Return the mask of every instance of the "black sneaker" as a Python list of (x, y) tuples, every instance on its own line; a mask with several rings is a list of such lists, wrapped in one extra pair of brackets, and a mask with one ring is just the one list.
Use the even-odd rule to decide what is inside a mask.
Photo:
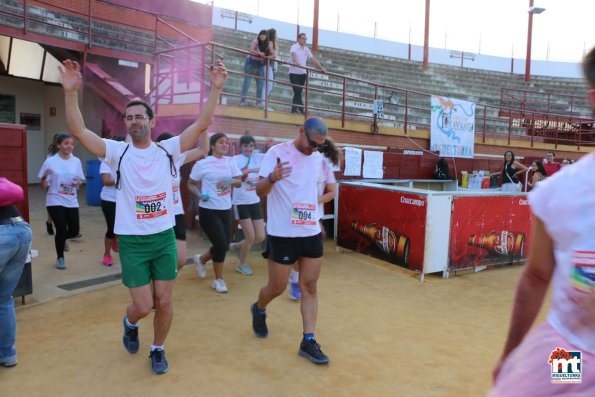
[(46, 221), (46, 229), (48, 234), (50, 235), (54, 235), (54, 232), (52, 223), (50, 223)]
[(161, 349), (157, 349), (150, 352), (149, 358), (151, 359), (151, 364), (153, 373), (158, 375), (160, 374), (164, 374), (168, 372), (168, 363), (165, 357), (165, 351)]
[(299, 355), (308, 359), (312, 362), (316, 364), (327, 364), (330, 360), (328, 356), (324, 354), (320, 348), (320, 346), (314, 339), (308, 340), (303, 339), (301, 343), (300, 348), (298, 352)]
[(268, 329), (266, 323), (266, 314), (259, 313), (256, 302), (251, 307), (252, 320), (252, 324), (253, 330), (256, 336), (260, 338), (266, 338), (268, 335)]
[(138, 352), (139, 348), (138, 331), (138, 327), (129, 327), (126, 323), (126, 315), (123, 320), (124, 333), (123, 336), (123, 343), (125, 347), (128, 352), (133, 354)]

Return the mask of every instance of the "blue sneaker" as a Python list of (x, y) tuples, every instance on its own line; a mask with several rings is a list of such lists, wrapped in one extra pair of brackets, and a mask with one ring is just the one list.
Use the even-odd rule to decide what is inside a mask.
[(301, 290), (299, 285), (300, 284), (291, 282), (289, 283), (288, 294), (291, 300), (300, 300), (301, 298)]
[(66, 269), (66, 264), (64, 258), (65, 257), (59, 257), (56, 263), (56, 268), (62, 270)]
[(260, 313), (257, 307), (256, 303), (251, 305), (252, 323), (253, 330), (256, 336), (260, 338), (266, 338), (268, 335), (268, 329), (266, 323), (266, 313)]
[(153, 373), (158, 375), (168, 373), (168, 363), (166, 357), (165, 359), (165, 354), (164, 350), (160, 349), (156, 349), (151, 351), (149, 357), (151, 360), (151, 364)]
[(132, 354), (137, 353), (139, 349), (138, 331), (138, 327), (129, 327), (126, 323), (126, 316), (124, 316), (123, 323), (124, 331), (123, 338), (123, 343), (127, 351)]

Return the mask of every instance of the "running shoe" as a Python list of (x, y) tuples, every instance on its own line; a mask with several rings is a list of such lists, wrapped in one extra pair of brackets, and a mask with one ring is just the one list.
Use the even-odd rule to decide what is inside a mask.
[(110, 265), (111, 267), (113, 263), (112, 261), (112, 257), (109, 255), (104, 255), (103, 257), (102, 264), (109, 267)]
[(316, 364), (326, 364), (330, 362), (330, 360), (328, 356), (324, 354), (320, 348), (320, 346), (314, 339), (308, 340), (302, 339), (302, 341), (298, 353), (301, 356), (306, 358), (312, 362)]
[(114, 238), (112, 244), (112, 250), (117, 253), (119, 251), (118, 240), (117, 238)]
[(80, 239), (82, 236), (82, 234), (78, 233), (80, 234), (78, 234), (75, 236), (68, 238), (71, 240)]
[(255, 303), (251, 305), (252, 323), (253, 330), (256, 336), (260, 338), (266, 338), (268, 335), (268, 329), (266, 323), (266, 313), (262, 313), (258, 310), (256, 301)]
[(66, 264), (64, 258), (65, 257), (59, 257), (56, 263), (56, 268), (62, 270), (66, 269)]
[(194, 262), (196, 265), (197, 275), (198, 273), (199, 278), (204, 279), (206, 276), (206, 271), (204, 263), (201, 261), (199, 253), (194, 256)]
[(54, 235), (53, 224), (49, 222), (46, 221), (46, 230), (49, 235)]
[(125, 347), (128, 352), (133, 354), (138, 352), (139, 348), (138, 330), (139, 326), (131, 327), (126, 324), (126, 316), (124, 316), (123, 321), (124, 332), (123, 337), (123, 343)]
[(290, 282), (288, 288), (288, 294), (291, 300), (300, 300), (301, 298), (301, 290), (299, 284), (300, 283), (296, 283)]
[(5, 358), (4, 359), (0, 359), (0, 366), (9, 367), (13, 367), (17, 365), (17, 358), (16, 353), (14, 356)]
[(236, 267), (236, 271), (244, 275), (248, 276), (253, 275), (253, 272), (251, 268), (248, 264), (238, 264)]
[(165, 353), (163, 349), (156, 349), (151, 351), (149, 357), (151, 360), (151, 364), (153, 373), (158, 375), (168, 373), (168, 363), (165, 357)]
[(212, 284), (212, 288), (216, 290), (216, 292), (221, 293), (226, 293), (228, 292), (228, 288), (224, 280), (222, 279), (215, 279)]

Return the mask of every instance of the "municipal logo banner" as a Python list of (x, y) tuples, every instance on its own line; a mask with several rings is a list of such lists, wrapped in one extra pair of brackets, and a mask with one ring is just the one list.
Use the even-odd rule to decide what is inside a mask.
[(439, 151), (441, 156), (446, 157), (473, 158), (474, 152), (475, 118), (476, 103), (446, 97), (436, 96), (431, 96), (431, 128), (430, 147), (432, 151)]

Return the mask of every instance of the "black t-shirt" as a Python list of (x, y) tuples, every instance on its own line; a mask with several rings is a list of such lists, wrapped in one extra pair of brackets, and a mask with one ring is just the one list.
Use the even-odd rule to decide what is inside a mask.
[(0, 220), (21, 216), (18, 210), (14, 205), (9, 205), (11, 206), (0, 206)]

